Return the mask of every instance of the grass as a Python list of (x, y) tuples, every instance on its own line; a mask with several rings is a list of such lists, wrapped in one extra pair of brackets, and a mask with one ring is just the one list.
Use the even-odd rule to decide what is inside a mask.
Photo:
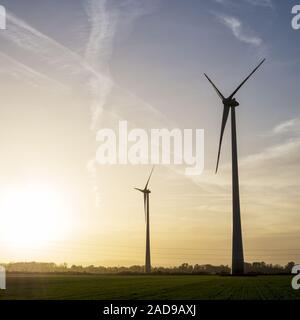
[(251, 300), (263, 299), (265, 300), (300, 299), (300, 290), (293, 290), (291, 286), (291, 276), (274, 276), (240, 277), (202, 276), (135, 276), (101, 275), (23, 275), (8, 275), (7, 280), (7, 290), (0, 292), (0, 299), (15, 299), (20, 300), (35, 299), (50, 299), (63, 300), (68, 299), (83, 300), (87, 299), (92, 300), (119, 299), (155, 299), (159, 300), (170, 299), (225, 300), (231, 299), (236, 300), (242, 299)]

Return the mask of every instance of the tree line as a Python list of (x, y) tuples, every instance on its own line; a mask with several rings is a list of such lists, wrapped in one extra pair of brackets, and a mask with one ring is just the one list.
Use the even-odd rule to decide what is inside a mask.
[[(12, 263), (2, 264), (8, 273), (58, 273), (81, 274), (140, 274), (144, 273), (144, 266), (134, 265), (129, 267), (121, 266), (110, 267), (89, 265), (90, 266), (74, 265), (69, 266), (65, 263), (61, 264), (38, 262), (10, 262)], [(216, 266), (209, 264), (200, 265), (198, 264), (193, 265), (186, 263), (180, 264), (182, 265), (171, 267), (152, 267), (152, 274), (224, 274), (222, 275), (230, 274), (231, 270), (228, 265), (222, 265)], [(254, 262), (252, 263), (245, 263), (245, 272), (249, 274), (290, 274), (292, 269), (295, 264), (294, 262), (290, 262), (283, 266), (276, 264), (268, 264), (264, 262)]]

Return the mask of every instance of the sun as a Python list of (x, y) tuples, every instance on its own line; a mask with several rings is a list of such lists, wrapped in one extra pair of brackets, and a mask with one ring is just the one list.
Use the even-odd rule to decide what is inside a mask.
[(46, 185), (36, 184), (28, 184), (24, 186), (16, 188), (5, 188), (0, 194), (0, 206), (1, 238), (9, 245), (19, 247), (35, 248), (47, 245), (48, 242), (61, 240), (67, 233), (69, 228), (68, 217), (68, 210), (62, 195), (56, 189)]

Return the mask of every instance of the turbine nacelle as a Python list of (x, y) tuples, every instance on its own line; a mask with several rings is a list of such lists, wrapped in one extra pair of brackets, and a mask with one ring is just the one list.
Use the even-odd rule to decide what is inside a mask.
[(224, 106), (227, 107), (231, 108), (232, 107), (238, 107), (240, 105), (238, 101), (234, 98), (231, 99), (230, 97), (222, 100)]
[(148, 189), (144, 189), (134, 188), (136, 190), (141, 192), (145, 194), (149, 194), (152, 192)]
[(148, 188), (149, 183), (154, 169), (154, 166), (153, 166), (148, 179), (144, 188), (145, 189), (134, 188), (134, 189), (139, 191), (145, 194), (150, 194), (151, 192)]

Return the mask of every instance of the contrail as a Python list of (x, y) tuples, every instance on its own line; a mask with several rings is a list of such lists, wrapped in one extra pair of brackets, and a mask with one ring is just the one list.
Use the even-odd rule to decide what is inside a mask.
[(92, 96), (92, 99), (90, 108), (92, 113), (91, 124), (91, 130), (96, 130), (97, 121), (104, 107), (107, 97), (111, 92), (114, 84), (109, 71), (108, 65), (112, 50), (112, 46), (117, 25), (118, 15), (117, 11), (112, 9), (108, 10), (107, 5), (108, 5), (106, 0), (89, 0), (86, 5), (86, 10), (91, 27), (89, 40), (86, 47), (84, 61), (94, 69), (100, 76), (89, 80), (89, 89)]
[[(91, 120), (90, 129), (94, 132), (96, 131), (98, 122), (105, 108), (105, 104), (113, 89), (117, 87), (110, 72), (109, 65), (110, 60), (113, 50), (113, 44), (120, 20), (125, 10), (130, 13), (126, 15), (131, 24), (140, 16), (148, 12), (145, 10), (141, 10), (137, 1), (125, 1), (121, 4), (113, 1), (101, 0), (89, 0), (85, 7), (91, 27), (89, 40), (86, 47), (84, 61), (94, 69), (101, 76), (90, 79), (88, 88), (91, 95), (90, 107), (91, 113)], [(88, 163), (87, 167), (93, 182), (93, 187), (96, 197), (96, 204), (99, 205), (101, 191), (97, 179), (96, 161), (94, 157)]]
[[(58, 75), (47, 75), (44, 73), (55, 72), (62, 72), (63, 76), (68, 75), (73, 78), (77, 76), (81, 83), (85, 83), (83, 87), (90, 93), (92, 102), (90, 106), (92, 111), (91, 124), (91, 128), (97, 129), (93, 125), (99, 117), (98, 115), (103, 109), (112, 88), (118, 89), (122, 95), (126, 95), (130, 100), (139, 105), (139, 109), (143, 112), (150, 112), (157, 120), (160, 119), (164, 123), (168, 121), (162, 114), (152, 106), (125, 89), (118, 86), (114, 81), (109, 71), (109, 62), (113, 47), (114, 38), (117, 31), (118, 24), (122, 14), (126, 11), (127, 26), (132, 23), (140, 16), (152, 10), (152, 7), (142, 10), (140, 3), (135, 0), (125, 1), (117, 7), (108, 6), (108, 1), (104, 0), (89, 0), (86, 7), (91, 25), (91, 30), (84, 57), (83, 57), (51, 38), (31, 26), (27, 23), (10, 12), (6, 15), (10, 25), (6, 32), (0, 34), (5, 40), (13, 43), (22, 50), (35, 55), (35, 59), (40, 59), (42, 63), (51, 66), (51, 71), (40, 71), (34, 66), (28, 68), (37, 72), (37, 76), (43, 74), (50, 79), (54, 79)], [(128, 103), (122, 101), (122, 108), (115, 109), (113, 113), (122, 113), (128, 111), (130, 107)], [(70, 87), (69, 79), (62, 79), (65, 86)], [(20, 66), (25, 67), (26, 65), (20, 62)], [(62, 83), (60, 78), (59, 82)]]
[(65, 82), (76, 76), (83, 82), (86, 83), (85, 79), (98, 78), (104, 78), (104, 76), (98, 73), (78, 54), (51, 38), (37, 30), (21, 19), (15, 16), (12, 12), (7, 13), (7, 19), (9, 23), (9, 28), (4, 32), (0, 34), (4, 39), (15, 44), (20, 49), (35, 55), (36, 61), (40, 60), (41, 63), (51, 66), (51, 72), (61, 72), (63, 76), (69, 75), (71, 77), (65, 80)]
[[(111, 82), (105, 76), (95, 71), (95, 68), (88, 64), (87, 59), (85, 59), (71, 50), (34, 28), (24, 21), (10, 12), (7, 15), (7, 19), (9, 23), (9, 28), (3, 33), (0, 34), (5, 40), (10, 42), (26, 53), (28, 52), (35, 57), (35, 61), (39, 61), (45, 65), (51, 66), (51, 72), (54, 76), (44, 76), (48, 78), (59, 77), (63, 76), (65, 82), (65, 83), (69, 83), (72, 78), (76, 77), (85, 84), (85, 89), (92, 93), (93, 101), (91, 108), (96, 102), (96, 90), (101, 88), (98, 86), (94, 88), (95, 84), (102, 84), (102, 87)], [(20, 69), (14, 73), (17, 74), (24, 73), (36, 76), (36, 78), (40, 78), (40, 72), (36, 70), (34, 75), (31, 67), (27, 67), (27, 73), (25, 64), (20, 63), (16, 66)], [(98, 193), (97, 188), (97, 184), (93, 182), (93, 188), (96, 194)], [(89, 57), (92, 53), (91, 45), (88, 46)], [(96, 173), (92, 170), (88, 170), (94, 178)], [(91, 113), (95, 115), (95, 111), (92, 108)], [(90, 42), (93, 40), (90, 36)], [(94, 109), (98, 111), (98, 107)], [(90, 165), (88, 169), (92, 169)], [(96, 59), (94, 51), (93, 53)], [(103, 95), (101, 90), (101, 95)]]
[(46, 82), (49, 86), (53, 85), (55, 88), (55, 90), (69, 91), (70, 87), (65, 84), (50, 77), (33, 69), (17, 60), (1, 52), (0, 53), (0, 57), (2, 62), (4, 62), (1, 68), (0, 73), (5, 73), (9, 76), (11, 76), (15, 78), (24, 80), (29, 84), (33, 86), (39, 86), (40, 81)]
[[(108, 97), (113, 89), (114, 83), (109, 71), (109, 61), (112, 51), (113, 40), (116, 30), (118, 19), (118, 14), (116, 10), (108, 10), (107, 6), (108, 4), (106, 0), (89, 0), (86, 4), (85, 8), (87, 13), (90, 24), (90, 33), (89, 40), (86, 47), (84, 60), (88, 64), (99, 74), (106, 75), (90, 79), (88, 89), (91, 95), (90, 107), (91, 113), (91, 120), (90, 129), (94, 132), (96, 131), (97, 123), (102, 113)], [(97, 171), (95, 159), (92, 159), (88, 162), (87, 167), (92, 183), (92, 188), (96, 199), (96, 206), (99, 207), (101, 199), (101, 192), (100, 187), (97, 181)]]
[[(35, 60), (46, 66), (50, 66), (49, 70), (37, 70), (36, 64), (28, 69), (34, 77), (34, 69), (38, 79), (42, 74), (47, 78), (60, 82), (67, 87), (72, 87), (71, 80), (76, 79), (83, 84), (82, 88), (89, 94), (89, 107), (91, 115), (90, 124), (91, 133), (96, 133), (99, 120), (108, 115), (110, 120), (120, 118), (128, 118), (138, 126), (144, 125), (145, 114), (150, 126), (159, 123), (165, 127), (167, 124), (171, 125), (170, 120), (166, 119), (161, 112), (132, 93), (116, 84), (109, 70), (109, 65), (116, 33), (120, 31), (120, 21), (122, 25), (122, 32), (124, 32), (124, 22), (128, 30), (136, 19), (151, 12), (155, 9), (153, 4), (134, 0), (120, 2), (112, 0), (88, 0), (85, 7), (90, 25), (90, 31), (83, 57), (33, 27), (9, 11), (7, 17), (10, 27), (0, 36), (12, 43), (26, 54), (34, 55)], [(92, 178), (93, 183), (92, 187), (96, 194), (100, 192), (96, 177), (97, 171), (95, 159), (91, 159), (88, 163), (88, 171)], [(117, 100), (118, 104), (113, 104), (109, 109), (104, 107), (111, 96), (112, 90), (117, 90), (122, 99)], [(20, 63), (20, 68), (26, 70), (25, 64)], [(135, 115), (133, 119), (133, 109)]]

